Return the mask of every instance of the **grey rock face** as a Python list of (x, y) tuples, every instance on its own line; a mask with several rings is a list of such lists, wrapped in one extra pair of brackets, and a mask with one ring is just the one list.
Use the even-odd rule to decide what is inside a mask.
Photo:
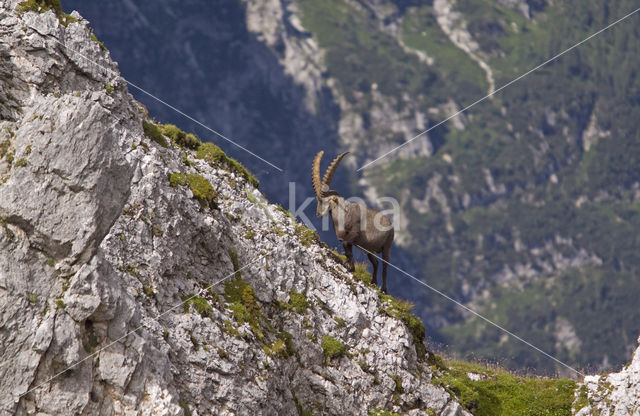
[[(619, 372), (606, 375), (585, 377), (582, 387), (576, 391), (576, 402), (574, 406), (578, 416), (589, 416), (593, 415), (610, 416), (622, 416), (630, 415), (635, 416), (640, 414), (640, 349), (636, 349), (631, 362)], [(640, 337), (637, 342), (640, 343)]]
[[(16, 1), (0, 2), (0, 67), (2, 94), (0, 137), (0, 247), (0, 414), (78, 415), (190, 414), (295, 414), (306, 409), (318, 414), (365, 414), (376, 408), (411, 414), (467, 414), (442, 388), (431, 385), (431, 368), (417, 352), (416, 343), (406, 325), (385, 311), (391, 307), (377, 291), (355, 279), (307, 230), (269, 202), (242, 177), (176, 146), (162, 147), (145, 136), (141, 124), (146, 114), (128, 93), (113, 61), (90, 37), (82, 20), (62, 26), (53, 12), (15, 14)], [(213, 208), (204, 207), (193, 195), (198, 189), (169, 183), (168, 174), (181, 172), (210, 182), (217, 194)]]

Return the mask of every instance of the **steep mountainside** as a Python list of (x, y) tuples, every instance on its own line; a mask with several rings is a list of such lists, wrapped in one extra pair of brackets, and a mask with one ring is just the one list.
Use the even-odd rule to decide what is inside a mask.
[[(640, 100), (638, 15), (633, 16), (384, 159), (345, 181), (346, 168), (337, 177), (339, 189), (363, 194), (372, 200), (378, 195), (394, 196), (402, 206), (398, 236), (395, 261), (438, 288), (566, 362), (579, 367), (603, 369), (622, 365), (630, 359), (640, 327), (636, 300), (640, 295), (637, 229), (640, 225), (639, 141)], [(278, 0), (224, 1), (213, 7), (199, 0), (183, 2), (113, 1), (107, 9), (101, 2), (66, 1), (65, 7), (86, 12), (104, 42), (121, 61), (124, 75), (287, 170), (284, 176), (267, 166), (257, 172), (270, 199), (288, 205), (287, 179), (294, 179), (298, 189), (309, 193), (308, 166), (315, 151), (336, 146), (354, 153), (350, 168), (364, 164), (423, 131), (638, 7), (634, 1), (564, 0), (394, 0)], [(429, 292), (417, 290), (398, 279), (391, 289), (413, 299), (436, 340), (445, 342), (453, 351), (499, 360), (514, 368), (530, 368), (543, 373), (556, 371), (555, 364)], [(152, 114), (207, 134), (151, 100), (145, 99)], [(253, 159), (239, 150), (233, 154), (245, 162)]]
[(346, 271), (339, 258), (319, 243), (316, 235), (263, 197), (253, 176), (213, 144), (203, 144), (172, 126), (157, 126), (149, 121), (143, 107), (133, 100), (108, 53), (91, 36), (78, 13), (70, 16), (41, 7), (35, 2), (0, 1), (0, 80), (3, 93), (0, 147), (0, 415), (267, 414), (365, 414), (381, 409), (416, 415), (469, 415), (442, 386), (432, 383), (434, 357), (424, 349), (424, 326), (408, 312), (409, 306), (383, 294)]

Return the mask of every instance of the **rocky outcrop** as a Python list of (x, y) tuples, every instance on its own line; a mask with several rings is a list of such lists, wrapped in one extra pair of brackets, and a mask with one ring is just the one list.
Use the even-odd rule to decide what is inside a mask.
[(486, 77), (489, 87), (487, 94), (492, 94), (495, 90), (495, 82), (492, 70), (482, 55), (478, 44), (466, 28), (466, 22), (462, 14), (454, 9), (455, 4), (455, 0), (434, 0), (433, 5), (433, 10), (437, 20), (438, 24), (454, 45), (463, 51), (485, 71)]
[(16, 13), (17, 0), (0, 2), (0, 69), (3, 94), (12, 98), (2, 103), (0, 186), (0, 414), (98, 414), (102, 415), (145, 414), (297, 414), (306, 410), (319, 414), (365, 414), (377, 408), (409, 414), (468, 415), (443, 388), (430, 384), (432, 375), (422, 341), (399, 317), (397, 303), (352, 276), (308, 230), (271, 203), (213, 147), (201, 147), (198, 152), (177, 146), (142, 125), (147, 113), (132, 99), (108, 54), (91, 37), (79, 15), (62, 25), (53, 11)]
[[(620, 372), (604, 375), (586, 376), (582, 385), (576, 392), (576, 400), (573, 405), (577, 416), (623, 416), (640, 414), (640, 348), (635, 351), (631, 361)], [(637, 342), (640, 343), (640, 337)]]

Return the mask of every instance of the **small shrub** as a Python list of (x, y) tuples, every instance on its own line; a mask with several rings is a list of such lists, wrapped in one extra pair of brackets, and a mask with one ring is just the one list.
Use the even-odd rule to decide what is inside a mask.
[(59, 299), (56, 299), (55, 303), (58, 309), (63, 309), (67, 306), (61, 298), (57, 298)]
[(348, 351), (348, 347), (338, 340), (334, 338), (329, 335), (326, 335), (322, 337), (321, 346), (324, 353), (327, 358), (331, 358), (338, 357), (343, 355)]
[(149, 138), (157, 143), (164, 148), (168, 147), (168, 142), (162, 134), (159, 128), (154, 124), (145, 120), (142, 121), (143, 126), (144, 134)]
[(107, 82), (105, 85), (105, 89), (107, 92), (109, 94), (113, 93), (115, 89), (113, 85), (112, 84)]
[(28, 297), (28, 301), (31, 303), (36, 303), (38, 300), (38, 296), (34, 293), (30, 293)]
[(15, 166), (18, 167), (23, 167), (27, 166), (27, 160), (24, 158), (22, 158), (17, 161), (16, 160)]

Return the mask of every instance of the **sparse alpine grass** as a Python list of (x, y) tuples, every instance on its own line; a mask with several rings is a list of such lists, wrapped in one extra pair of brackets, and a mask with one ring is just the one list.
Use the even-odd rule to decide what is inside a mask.
[[(433, 384), (443, 387), (456, 397), (463, 406), (475, 416), (504, 416), (519, 415), (532, 416), (537, 415), (560, 416), (570, 416), (572, 403), (577, 386), (574, 381), (567, 379), (533, 378), (520, 377), (500, 368), (492, 368), (464, 361), (444, 361), (444, 366), (433, 368), (434, 372)], [(479, 380), (472, 380), (468, 374), (476, 375)]]

